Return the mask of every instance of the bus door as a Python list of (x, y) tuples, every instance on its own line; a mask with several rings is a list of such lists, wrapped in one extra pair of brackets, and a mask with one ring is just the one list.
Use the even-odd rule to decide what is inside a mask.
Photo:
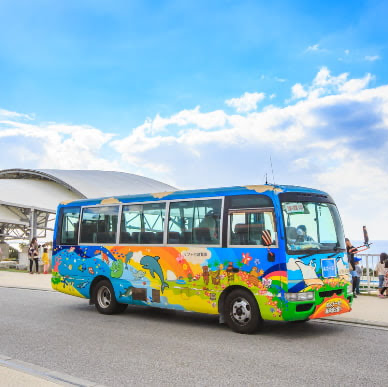
[(237, 263), (240, 267), (242, 272), (241, 277), (245, 279), (249, 287), (257, 287), (259, 295), (268, 294), (269, 290), (274, 295), (279, 293), (282, 289), (281, 284), (286, 278), (285, 268), (280, 264), (282, 260), (279, 247), (277, 230), (273, 208), (261, 208), (259, 209), (237, 209), (229, 210), (229, 234), (228, 247), (234, 248), (234, 254), (237, 259)]

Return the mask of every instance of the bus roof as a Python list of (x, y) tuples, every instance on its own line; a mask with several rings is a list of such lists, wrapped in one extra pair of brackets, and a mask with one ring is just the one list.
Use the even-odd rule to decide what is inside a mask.
[(213, 188), (190, 190), (181, 190), (148, 194), (129, 195), (98, 198), (84, 199), (73, 201), (64, 202), (60, 203), (60, 206), (83, 206), (103, 204), (113, 204), (137, 202), (159, 201), (196, 198), (238, 195), (263, 194), (270, 197), (281, 193), (292, 192), (313, 193), (327, 195), (326, 192), (305, 187), (286, 185), (248, 185), (246, 186), (240, 186)]

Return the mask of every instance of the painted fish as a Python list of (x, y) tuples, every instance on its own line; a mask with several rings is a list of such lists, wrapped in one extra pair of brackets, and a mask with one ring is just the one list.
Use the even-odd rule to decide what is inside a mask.
[(94, 271), (92, 267), (89, 267), (88, 270), (91, 275), (94, 275)]
[(102, 259), (105, 263), (109, 264), (109, 259), (107, 255), (108, 254), (106, 254), (102, 252), (101, 255)]
[(84, 264), (82, 264), (78, 266), (78, 270), (81, 270), (79, 271), (84, 272), (86, 269), (86, 265)]
[(150, 256), (146, 255), (148, 256), (143, 256), (140, 261), (140, 263), (144, 269), (148, 269), (149, 270), (152, 277), (155, 278), (155, 273), (159, 276), (161, 283), (161, 292), (163, 293), (164, 289), (169, 286), (165, 281), (162, 269), (158, 261), (159, 261), (160, 257), (158, 256), (154, 257)]
[(131, 286), (129, 286), (129, 287), (125, 289), (125, 291), (121, 293), (120, 291), (120, 297), (128, 297), (132, 296), (132, 291), (133, 287)]
[(139, 271), (135, 269), (132, 266), (131, 269), (130, 269), (133, 274), (134, 279), (136, 280), (140, 280), (145, 276), (146, 272), (144, 271), (139, 270)]

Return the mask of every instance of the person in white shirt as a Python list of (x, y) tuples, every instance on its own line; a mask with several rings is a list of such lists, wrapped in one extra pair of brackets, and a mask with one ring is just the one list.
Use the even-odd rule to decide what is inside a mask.
[(388, 259), (386, 259), (384, 265), (384, 279), (382, 287), (380, 291), (379, 297), (384, 298), (384, 293), (388, 288)]
[(379, 279), (379, 283), (378, 288), (379, 292), (380, 292), (383, 286), (385, 270), (385, 261), (387, 261), (388, 259), (388, 255), (384, 252), (380, 254), (380, 260), (377, 264), (375, 268), (375, 271)]

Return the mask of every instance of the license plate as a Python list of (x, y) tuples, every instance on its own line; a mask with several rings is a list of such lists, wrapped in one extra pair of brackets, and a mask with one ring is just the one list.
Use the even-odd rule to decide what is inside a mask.
[(335, 307), (327, 307), (325, 311), (326, 314), (330, 314), (339, 313), (341, 311), (341, 307), (337, 306)]

